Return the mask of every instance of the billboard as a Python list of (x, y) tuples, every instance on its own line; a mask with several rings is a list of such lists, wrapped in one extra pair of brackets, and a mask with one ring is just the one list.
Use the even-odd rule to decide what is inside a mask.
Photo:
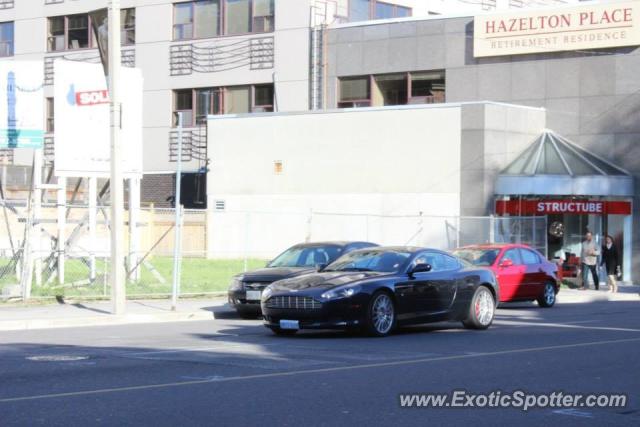
[(43, 88), (44, 70), (42, 61), (1, 61), (0, 66), (0, 148), (42, 148), (44, 137), (44, 103)]
[(474, 57), (482, 57), (604, 48), (640, 45), (640, 1), (590, 4), (580, 6), (563, 8), (539, 9), (517, 13), (479, 15), (474, 18)]
[[(54, 164), (56, 176), (83, 177), (93, 176), (110, 177), (110, 118), (109, 95), (103, 69), (100, 64), (67, 61), (59, 59), (54, 62), (55, 82), (54, 92), (55, 114), (55, 160)], [(123, 169), (126, 177), (139, 176), (142, 172), (142, 75), (140, 69), (122, 68), (120, 82), (122, 109), (121, 138), (123, 150)]]

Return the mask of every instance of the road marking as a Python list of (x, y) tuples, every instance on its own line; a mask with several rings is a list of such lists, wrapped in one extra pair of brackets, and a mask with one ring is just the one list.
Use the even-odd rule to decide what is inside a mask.
[(634, 332), (640, 332), (640, 329), (609, 327), (585, 326), (577, 325), (573, 324), (559, 323), (549, 323), (535, 322), (537, 323), (515, 321), (503, 320), (496, 320), (493, 324), (505, 325), (524, 326), (566, 328), (578, 329), (599, 330), (613, 331)]
[(597, 341), (553, 346), (534, 347), (473, 354), (468, 354), (385, 362), (356, 365), (283, 372), (230, 377), (219, 379), (210, 379), (134, 386), (118, 387), (71, 392), (4, 398), (0, 399), (0, 403), (5, 403), (23, 401), (102, 394), (156, 389), (215, 383), (294, 376), (309, 374), (329, 373), (353, 370), (398, 366), (444, 361), (478, 358), (505, 355), (537, 352), (604, 345), (640, 342), (640, 337), (627, 339)]

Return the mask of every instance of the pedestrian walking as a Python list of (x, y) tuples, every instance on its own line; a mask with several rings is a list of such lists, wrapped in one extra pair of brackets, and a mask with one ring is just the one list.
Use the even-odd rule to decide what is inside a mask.
[(609, 291), (615, 293), (618, 291), (616, 276), (619, 265), (619, 259), (617, 249), (611, 236), (607, 235), (605, 239), (605, 243), (602, 249), (602, 259), (600, 265), (604, 265), (607, 276), (607, 282), (609, 287)]
[(588, 289), (588, 279), (589, 271), (591, 272), (594, 282), (595, 289), (599, 291), (599, 281), (597, 269), (597, 258), (600, 253), (599, 249), (594, 240), (591, 232), (587, 232), (581, 248), (582, 286), (582, 290)]

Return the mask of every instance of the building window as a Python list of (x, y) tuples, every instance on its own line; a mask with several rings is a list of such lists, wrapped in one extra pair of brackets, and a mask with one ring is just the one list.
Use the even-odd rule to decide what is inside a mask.
[(0, 24), (0, 57), (13, 56), (14, 52), (14, 22), (5, 22)]
[(174, 91), (174, 100), (173, 125), (177, 127), (178, 123), (179, 113), (182, 113), (182, 122), (183, 126), (192, 126), (194, 114), (193, 111), (193, 90), (189, 89), (187, 90), (178, 90)]
[(386, 106), (395, 105), (445, 103), (445, 71), (430, 71), (428, 72), (416, 72), (340, 78), (339, 83), (339, 95), (338, 108), (350, 108), (372, 106)]
[(253, 25), (252, 32), (270, 32), (274, 31), (274, 23), (275, 9), (273, 0), (254, 0), (253, 5)]
[(251, 110), (251, 87), (247, 86), (238, 86), (234, 87), (229, 87), (224, 89), (224, 114), (238, 114), (249, 113)]
[(48, 37), (48, 51), (54, 51), (65, 50), (65, 23), (66, 19), (63, 15), (59, 17), (55, 17), (49, 18), (48, 27), (49, 36)]
[(196, 114), (195, 121), (196, 125), (205, 124), (208, 115), (221, 114), (221, 90), (216, 88), (208, 88), (204, 89), (195, 89), (196, 105)]
[(133, 8), (121, 10), (121, 45), (131, 45), (135, 44), (135, 9)]
[[(95, 42), (91, 25), (91, 17), (87, 14), (77, 14), (73, 15), (52, 17), (48, 18), (48, 52), (56, 51), (71, 50), (95, 47)], [(130, 45), (135, 43), (135, 9), (121, 9), (121, 45)]]
[(253, 103), (252, 112), (273, 112), (274, 110), (273, 106), (274, 102), (274, 89), (273, 85), (257, 85), (253, 87)]
[(371, 105), (370, 82), (371, 78), (367, 75), (362, 77), (352, 77), (340, 79), (339, 86), (339, 92), (340, 100), (338, 104), (338, 108), (343, 108), (366, 107)]
[(174, 40), (182, 40), (198, 38), (209, 38), (224, 35), (270, 32), (274, 30), (274, 0), (200, 0), (174, 4), (174, 17), (173, 36)]
[(350, 0), (349, 5), (349, 21), (354, 22), (379, 19), (387, 19), (404, 17), (408, 17), (412, 15), (412, 9), (408, 7), (393, 4), (376, 0)]
[(54, 107), (54, 98), (50, 97), (46, 98), (46, 132), (50, 133), (54, 132), (54, 116), (55, 112)]
[(205, 124), (208, 115), (228, 114), (236, 114), (273, 111), (274, 99), (274, 91), (272, 83), (265, 85), (239, 86), (212, 88), (182, 89), (174, 91), (173, 126), (178, 126), (178, 113), (182, 113), (183, 121), (183, 126), (187, 127)]

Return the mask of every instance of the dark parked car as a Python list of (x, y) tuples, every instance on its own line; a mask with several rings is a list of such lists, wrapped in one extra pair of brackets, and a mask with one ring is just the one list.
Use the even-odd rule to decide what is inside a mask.
[(500, 302), (523, 301), (536, 300), (541, 307), (552, 307), (555, 303), (557, 294), (560, 288), (557, 276), (558, 266), (548, 260), (540, 253), (527, 245), (507, 243), (503, 244), (496, 244), (474, 245), (456, 249), (453, 254), (460, 257), (477, 266), (484, 266), (493, 270), (499, 283), (500, 289)]
[(397, 325), (415, 324), (447, 320), (460, 320), (467, 328), (486, 329), (491, 325), (499, 295), (497, 283), (493, 272), (488, 269), (474, 266), (447, 253), (432, 249), (409, 247), (377, 247), (354, 251), (342, 256), (321, 272), (275, 282), (266, 288), (262, 296), (262, 309), (266, 326), (277, 334), (292, 334), (301, 329), (360, 329), (373, 336), (383, 336), (392, 332)]
[(261, 293), (265, 287), (275, 281), (321, 270), (329, 264), (344, 254), (357, 249), (376, 246), (376, 244), (368, 242), (350, 242), (337, 241), (333, 242), (322, 242), (298, 244), (288, 249), (267, 264), (264, 268), (236, 275), (233, 279), (228, 292), (229, 304), (233, 306), (242, 317), (255, 317), (261, 314), (260, 305)]

